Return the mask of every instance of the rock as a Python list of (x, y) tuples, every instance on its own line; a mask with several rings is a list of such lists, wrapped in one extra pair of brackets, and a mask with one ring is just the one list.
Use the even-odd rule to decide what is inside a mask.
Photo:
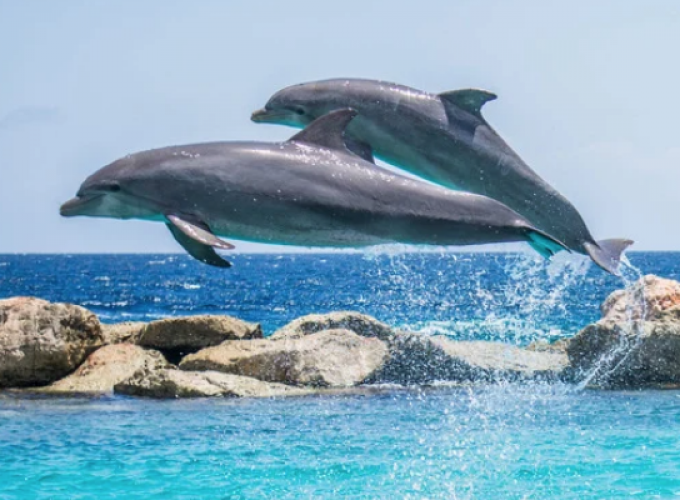
[[(680, 305), (680, 283), (676, 281), (662, 278), (654, 275), (646, 275), (643, 279), (634, 284), (629, 290), (618, 290), (609, 295), (601, 307), (602, 319), (606, 321), (626, 322), (632, 319), (637, 320), (642, 318), (644, 309), (644, 320), (654, 320), (664, 311)], [(641, 299), (644, 291), (644, 301)]]
[(19, 387), (45, 385), (62, 378), (77, 368), (89, 354), (104, 344), (104, 340), (99, 319), (91, 312), (74, 304), (52, 303), (40, 299), (25, 297), (17, 297), (0, 301), (0, 387)]
[(140, 332), (148, 324), (144, 322), (121, 322), (123, 323), (109, 324), (102, 324), (102, 331), (106, 344), (136, 343)]
[(98, 393), (105, 394), (112, 393), (115, 385), (129, 378), (141, 369), (149, 373), (171, 366), (160, 352), (146, 349), (130, 344), (116, 344), (102, 347), (89, 356), (81, 366), (72, 374), (46, 387), (40, 389), (41, 393), (59, 394), (68, 393), (78, 394), (89, 393)]
[(426, 384), (436, 381), (463, 382), (493, 382), (503, 380), (537, 379), (544, 380), (556, 380), (567, 366), (567, 357), (564, 353), (531, 351), (502, 343), (481, 341), (455, 341), (443, 336), (426, 336), (414, 334), (399, 333), (390, 344), (390, 357), (388, 362), (372, 376), (369, 382), (390, 383), (397, 383), (405, 385)]
[(262, 339), (263, 335), (259, 324), (250, 323), (228, 316), (206, 315), (171, 318), (151, 322), (144, 327), (139, 334), (136, 343), (141, 346), (153, 348), (163, 352), (171, 362), (178, 362), (184, 355), (198, 351), (204, 348), (218, 345), (228, 340)]
[(570, 340), (567, 351), (574, 373), (574, 378), (581, 379), (585, 378), (589, 385), (610, 388), (622, 387), (677, 386), (680, 382), (680, 307), (675, 307), (666, 311), (657, 311), (653, 313), (654, 320), (650, 321), (629, 323), (605, 320), (589, 325)]
[(546, 352), (561, 353), (566, 354), (566, 351), (568, 343), (567, 339), (559, 339), (551, 343), (542, 340), (538, 340), (531, 343), (525, 349), (529, 351), (542, 352)]
[(601, 308), (603, 316), (601, 320), (588, 326), (567, 342), (567, 352), (571, 365), (572, 378), (584, 382), (593, 387), (615, 388), (620, 387), (633, 388), (655, 386), (674, 386), (680, 384), (680, 282), (648, 275), (627, 290), (616, 290), (606, 299)]
[(148, 372), (142, 369), (131, 377), (115, 386), (115, 393), (120, 394), (156, 398), (226, 397), (263, 397), (296, 396), (310, 394), (311, 391), (279, 384), (265, 382), (248, 377), (211, 371), (197, 372), (172, 369)]
[(376, 338), (362, 337), (351, 331), (335, 329), (307, 335), (303, 337), (285, 337), (273, 340), (230, 341), (185, 357), (179, 367), (184, 370), (213, 370), (247, 376), (270, 382), (280, 382), (297, 385), (326, 386), (352, 386), (362, 382), (383, 365), (387, 358), (388, 352), (385, 343)]
[(376, 337), (382, 340), (386, 340), (390, 338), (394, 335), (394, 330), (387, 325), (369, 316), (357, 312), (347, 311), (342, 311), (325, 314), (313, 314), (301, 317), (295, 320), (276, 331), (270, 338), (274, 340), (284, 338), (298, 338), (325, 330), (342, 329), (351, 331), (363, 337)]

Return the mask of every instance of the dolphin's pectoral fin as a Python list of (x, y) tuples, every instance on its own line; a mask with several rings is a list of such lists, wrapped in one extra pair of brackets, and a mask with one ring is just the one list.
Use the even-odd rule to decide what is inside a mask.
[(205, 223), (198, 221), (189, 221), (176, 215), (167, 215), (168, 222), (167, 226), (176, 240), (191, 256), (200, 261), (213, 266), (220, 267), (231, 267), (231, 263), (219, 256), (212, 247), (223, 249), (233, 249), (234, 246), (220, 239), (212, 233)]
[(486, 102), (497, 99), (497, 95), (487, 91), (475, 89), (463, 89), (445, 92), (438, 94), (445, 107), (450, 104), (466, 111), (469, 113), (481, 118), (481, 109)]
[(583, 243), (588, 254), (594, 262), (606, 271), (616, 276), (620, 276), (619, 267), (622, 254), (625, 249), (634, 243), (632, 240), (624, 239), (609, 239), (597, 241), (597, 245), (587, 242)]
[(375, 163), (372, 149), (370, 145), (365, 142), (348, 135), (346, 135), (344, 139), (347, 148), (353, 153), (359, 156), (368, 162)]
[(201, 221), (191, 220), (191, 221), (186, 218), (175, 215), (166, 215), (167, 218), (172, 224), (175, 227), (188, 237), (205, 245), (222, 249), (231, 250), (235, 248), (233, 245), (220, 239), (212, 233), (207, 225)]
[(326, 114), (318, 118), (312, 122), (304, 129), (289, 139), (289, 142), (295, 142), (304, 143), (334, 149), (347, 151), (348, 147), (346, 143), (345, 130), (350, 122), (358, 114), (354, 109), (347, 108), (333, 111)]
[(212, 247), (204, 244), (188, 236), (174, 224), (166, 223), (167, 226), (176, 240), (193, 258), (212, 266), (226, 268), (231, 267), (231, 263), (218, 255)]

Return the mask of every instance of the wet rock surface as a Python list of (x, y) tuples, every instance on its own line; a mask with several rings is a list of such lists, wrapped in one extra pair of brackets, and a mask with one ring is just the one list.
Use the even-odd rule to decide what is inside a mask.
[(443, 336), (430, 337), (412, 334), (401, 333), (396, 335), (390, 342), (390, 356), (382, 369), (371, 378), (372, 382), (385, 382), (409, 385), (430, 383), (436, 381), (463, 382), (492, 382), (510, 380), (557, 380), (569, 362), (565, 353), (532, 351), (501, 343), (478, 341), (455, 341)]
[(617, 290), (607, 298), (602, 307), (603, 319), (586, 327), (575, 336), (567, 341), (567, 351), (574, 379), (585, 379), (590, 386), (610, 388), (675, 387), (680, 384), (680, 283), (649, 275), (629, 290)]

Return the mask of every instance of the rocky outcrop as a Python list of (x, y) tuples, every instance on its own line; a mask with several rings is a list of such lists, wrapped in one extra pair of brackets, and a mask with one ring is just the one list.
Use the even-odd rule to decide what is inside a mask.
[(285, 338), (298, 338), (325, 330), (342, 329), (351, 331), (363, 337), (374, 337), (384, 340), (390, 339), (394, 335), (394, 330), (387, 325), (370, 316), (356, 312), (348, 311), (343, 311), (324, 314), (313, 314), (301, 317), (295, 320), (276, 331), (270, 338), (274, 340)]
[(623, 323), (604, 320), (588, 326), (569, 341), (568, 353), (576, 379), (584, 379), (592, 386), (611, 387), (637, 387), (660, 386), (675, 387), (680, 385), (680, 306), (667, 311), (656, 313), (654, 321)]
[(169, 364), (160, 352), (146, 349), (130, 344), (117, 344), (102, 347), (89, 356), (81, 366), (72, 374), (46, 387), (41, 388), (39, 392), (49, 394), (112, 394), (115, 385), (133, 376), (137, 371), (144, 370), (147, 374), (158, 370), (169, 368)]
[(185, 357), (180, 364), (182, 370), (213, 370), (256, 378), (260, 380), (298, 385), (341, 387), (359, 384), (368, 378), (386, 362), (388, 354), (387, 345), (378, 339), (362, 337), (351, 331), (335, 329), (311, 334), (301, 337), (285, 337), (273, 340), (230, 341)]
[(77, 306), (27, 298), (0, 300), (0, 387), (40, 387), (36, 392), (53, 394), (112, 393), (157, 397), (261, 397), (298, 395), (334, 391), (364, 390), (358, 385), (381, 383), (414, 386), (440, 382), (463, 383), (491, 383), (500, 381), (569, 380), (601, 387), (680, 387), (680, 283), (649, 275), (629, 289), (613, 292), (602, 305), (603, 319), (585, 328), (573, 338), (549, 343), (536, 342), (525, 348), (494, 342), (454, 340), (444, 336), (425, 336), (395, 330), (373, 318), (353, 311), (306, 316), (289, 323), (265, 340), (259, 325), (224, 316), (193, 316), (142, 323), (126, 323), (102, 326), (94, 314)]
[(680, 384), (680, 283), (650, 275), (629, 290), (619, 290), (611, 294), (602, 306), (603, 318), (597, 322), (588, 326), (567, 342), (567, 350), (574, 379), (583, 380), (591, 386), (610, 387), (676, 386)]
[(106, 344), (115, 344), (128, 343), (132, 344), (136, 343), (140, 332), (148, 324), (144, 322), (121, 322), (123, 323), (109, 324), (102, 324), (102, 331), (104, 338)]
[(171, 318), (151, 322), (142, 328), (137, 337), (136, 341), (138, 345), (155, 349), (163, 352), (172, 362), (177, 362), (185, 355), (209, 347), (218, 345), (229, 340), (238, 340), (259, 339), (263, 338), (262, 331), (259, 324), (250, 323), (228, 316), (205, 315)]
[(172, 369), (149, 371), (141, 370), (131, 377), (115, 386), (115, 392), (119, 394), (155, 398), (227, 397), (268, 397), (299, 396), (309, 394), (311, 391), (281, 384), (265, 382), (248, 377), (211, 371), (195, 372)]
[(544, 352), (532, 351), (501, 343), (481, 341), (455, 341), (443, 336), (428, 336), (400, 333), (390, 342), (390, 356), (385, 365), (370, 378), (369, 382), (387, 382), (408, 385), (428, 384), (437, 381), (460, 382), (495, 382), (503, 380), (555, 380), (560, 377), (568, 362), (566, 354), (557, 352)]
[(0, 387), (20, 387), (45, 385), (64, 377), (77, 368), (88, 355), (105, 343), (99, 319), (91, 312), (81, 307), (69, 304), (51, 303), (40, 299), (25, 297), (17, 297), (0, 301)]
[(663, 312), (680, 305), (680, 282), (663, 278), (653, 275), (646, 275), (643, 279), (634, 284), (630, 289), (614, 291), (601, 305), (602, 320), (624, 323), (634, 320), (644, 319), (650, 321), (657, 319)]
[(549, 352), (566, 354), (566, 350), (568, 345), (567, 339), (559, 339), (553, 342), (549, 342), (541, 340), (534, 341), (525, 348), (530, 351), (541, 352)]

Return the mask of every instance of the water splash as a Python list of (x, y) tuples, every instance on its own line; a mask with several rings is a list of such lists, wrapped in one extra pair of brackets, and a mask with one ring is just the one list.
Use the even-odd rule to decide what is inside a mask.
[(624, 292), (627, 296), (625, 304), (626, 322), (620, 326), (622, 330), (617, 343), (599, 359), (593, 368), (586, 373), (578, 385), (578, 389), (584, 389), (591, 385), (607, 385), (613, 376), (615, 376), (618, 370), (640, 344), (644, 331), (647, 312), (644, 277), (640, 269), (632, 265), (624, 254), (620, 267), (621, 277), (624, 284)]
[(526, 333), (520, 337), (527, 340), (541, 340), (548, 341), (563, 332), (546, 331), (543, 320), (556, 314), (562, 314), (567, 313), (565, 295), (569, 289), (579, 285), (585, 278), (591, 265), (591, 261), (579, 255), (570, 254), (563, 252), (552, 258), (547, 266), (544, 260), (528, 254), (520, 254), (517, 261), (509, 263), (505, 270), (511, 278), (505, 290), (505, 307), (517, 309), (518, 326), (525, 328)]
[[(458, 340), (487, 340), (524, 345), (536, 340), (551, 341), (573, 333), (572, 329), (562, 320), (569, 315), (567, 309), (572, 294), (583, 284), (590, 266), (590, 260), (579, 256), (561, 253), (548, 262), (528, 253), (505, 253), (493, 254), (453, 253), (439, 248), (427, 254), (438, 253), (439, 262), (436, 276), (422, 274), (423, 254), (409, 253), (404, 245), (390, 245), (375, 248), (365, 253), (363, 259), (376, 263), (367, 280), (385, 284), (374, 289), (371, 298), (359, 297), (357, 302), (375, 300), (375, 294), (382, 303), (402, 303), (406, 309), (421, 311), (407, 319), (393, 310), (377, 313), (380, 317), (400, 328), (426, 335), (446, 335)], [(477, 266), (477, 259), (492, 259), (492, 265)], [(451, 278), (461, 274), (461, 269), (466, 269), (465, 280)]]

